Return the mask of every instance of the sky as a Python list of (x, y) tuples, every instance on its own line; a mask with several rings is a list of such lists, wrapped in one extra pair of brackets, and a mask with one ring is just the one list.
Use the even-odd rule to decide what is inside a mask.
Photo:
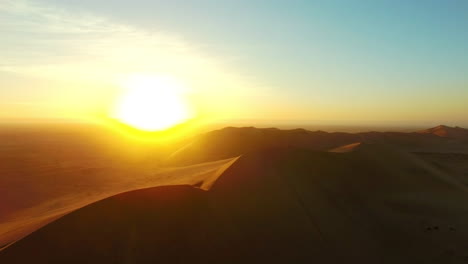
[(0, 119), (76, 119), (99, 118), (107, 115), (125, 88), (121, 83), (134, 74), (169, 76), (185, 84), (183, 93), (197, 114), (225, 120), (238, 120), (368, 125), (373, 124), (441, 124), (468, 126), (468, 2), (461, 0), (418, 0), (414, 1), (392, 0), (302, 0), (228, 0), (170, 1), (152, 0), (118, 1), (70, 0), (1, 0), (0, 8)]

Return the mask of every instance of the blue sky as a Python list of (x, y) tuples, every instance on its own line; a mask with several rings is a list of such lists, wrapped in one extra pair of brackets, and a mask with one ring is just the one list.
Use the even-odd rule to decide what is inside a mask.
[[(354, 123), (391, 122), (414, 123), (444, 122), (450, 124), (468, 125), (468, 5), (467, 1), (364, 1), (350, 0), (336, 1), (269, 1), (263, 0), (209, 1), (90, 1), (40, 0), (24, 4), (48, 9), (51, 13), (58, 12), (62, 15), (72, 14), (77, 19), (88, 17), (101, 19), (107, 23), (130, 27), (146, 34), (167, 35), (190, 47), (190, 52), (214, 65), (222, 64), (222, 70), (236, 76), (234, 82), (244, 92), (232, 92), (238, 100), (230, 106), (230, 118), (315, 120)], [(76, 52), (68, 49), (66, 40), (75, 38), (61, 33), (62, 43), (34, 42), (36, 53), (44, 54), (62, 52), (61, 58)], [(11, 73), (10, 67), (4, 67), (0, 81), (12, 85), (20, 85), (9, 76), (14, 75), (25, 83), (34, 78), (50, 80), (52, 78), (20, 70)], [(17, 48), (19, 42), (27, 47), (21, 32), (16, 32), (10, 44), (1, 45), (16, 57), (24, 56)], [(228, 88), (222, 81), (210, 89), (210, 94), (236, 90), (236, 86)], [(3, 19), (5, 27), (22, 17), (11, 13), (9, 18)], [(40, 93), (40, 88), (16, 89)], [(33, 105), (40, 97), (27, 101)], [(20, 62), (26, 64), (30, 58), (26, 58)], [(218, 74), (212, 70), (205, 75)], [(38, 44), (44, 45), (43, 49), (37, 48)], [(29, 38), (41, 38), (31, 34)], [(39, 33), (50, 36), (51, 32)], [(5, 87), (0, 92), (7, 94)]]

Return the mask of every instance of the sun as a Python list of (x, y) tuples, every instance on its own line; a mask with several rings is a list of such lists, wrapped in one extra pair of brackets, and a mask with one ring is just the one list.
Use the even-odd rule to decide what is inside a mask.
[(133, 75), (125, 79), (123, 86), (127, 89), (118, 101), (114, 110), (113, 117), (123, 123), (138, 129), (146, 131), (161, 131), (182, 123), (188, 120), (191, 116), (187, 102), (184, 101), (181, 93), (184, 87), (181, 82), (171, 77), (150, 75)]

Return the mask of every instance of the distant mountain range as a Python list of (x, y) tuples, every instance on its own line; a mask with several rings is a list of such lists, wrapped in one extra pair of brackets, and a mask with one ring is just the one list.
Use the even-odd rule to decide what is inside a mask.
[(325, 151), (347, 145), (357, 143), (387, 144), (411, 152), (463, 153), (468, 153), (468, 128), (441, 126), (411, 133), (395, 132), (373, 132), (351, 133), (336, 132), (330, 133), (322, 131), (310, 131), (302, 129), (284, 130), (273, 128), (264, 128), (244, 127), (240, 128), (230, 127), (210, 132), (197, 137), (180, 149), (174, 152), (166, 162), (171, 165), (185, 165), (232, 157), (258, 150), (279, 147), (294, 147), (320, 151)]

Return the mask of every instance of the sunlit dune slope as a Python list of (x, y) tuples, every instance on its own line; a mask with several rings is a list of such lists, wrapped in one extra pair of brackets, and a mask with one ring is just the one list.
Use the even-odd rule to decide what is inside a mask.
[(468, 194), (465, 187), (453, 178), (416, 155), (402, 152), (397, 148), (379, 144), (365, 144), (354, 151), (343, 153), (318, 152), (290, 147), (253, 152), (243, 155), (220, 176), (209, 191), (186, 186), (165, 186), (123, 193), (95, 203), (73, 212), (35, 232), (0, 253), (0, 262), (11, 263), (235, 263), (460, 263), (466, 262), (468, 238)]
[(340, 153), (345, 153), (355, 151), (363, 144), (361, 142), (357, 142), (355, 143), (349, 144), (342, 146), (334, 148), (330, 150), (329, 151), (329, 152)]
[[(110, 196), (123, 192), (143, 188), (166, 185), (178, 185), (182, 184), (193, 185), (205, 190), (210, 188), (219, 175), (234, 162), (236, 158), (199, 164), (187, 167), (156, 169), (125, 167), (117, 169), (101, 169), (98, 174), (92, 173), (81, 174), (80, 170), (76, 171), (71, 170), (54, 180), (55, 184), (42, 182), (45, 178), (39, 176), (27, 178), (32, 182), (25, 182), (24, 188), (19, 187), (12, 184), (4, 186), (10, 189), (9, 193), (0, 194), (0, 197), (4, 197), (9, 203), (9, 208), (0, 205), (2, 213), (0, 217), (0, 248), (4, 245), (15, 241), (61, 216), (86, 205)], [(39, 189), (48, 189), (43, 191), (27, 192), (27, 188), (34, 188), (34, 185), (44, 185), (35, 187)], [(22, 205), (30, 205), (27, 207)]]
[(459, 127), (451, 127), (443, 125), (439, 125), (439, 126), (420, 131), (419, 132), (419, 133), (426, 134), (432, 134), (441, 137), (459, 139), (468, 140), (468, 129), (461, 128)]

